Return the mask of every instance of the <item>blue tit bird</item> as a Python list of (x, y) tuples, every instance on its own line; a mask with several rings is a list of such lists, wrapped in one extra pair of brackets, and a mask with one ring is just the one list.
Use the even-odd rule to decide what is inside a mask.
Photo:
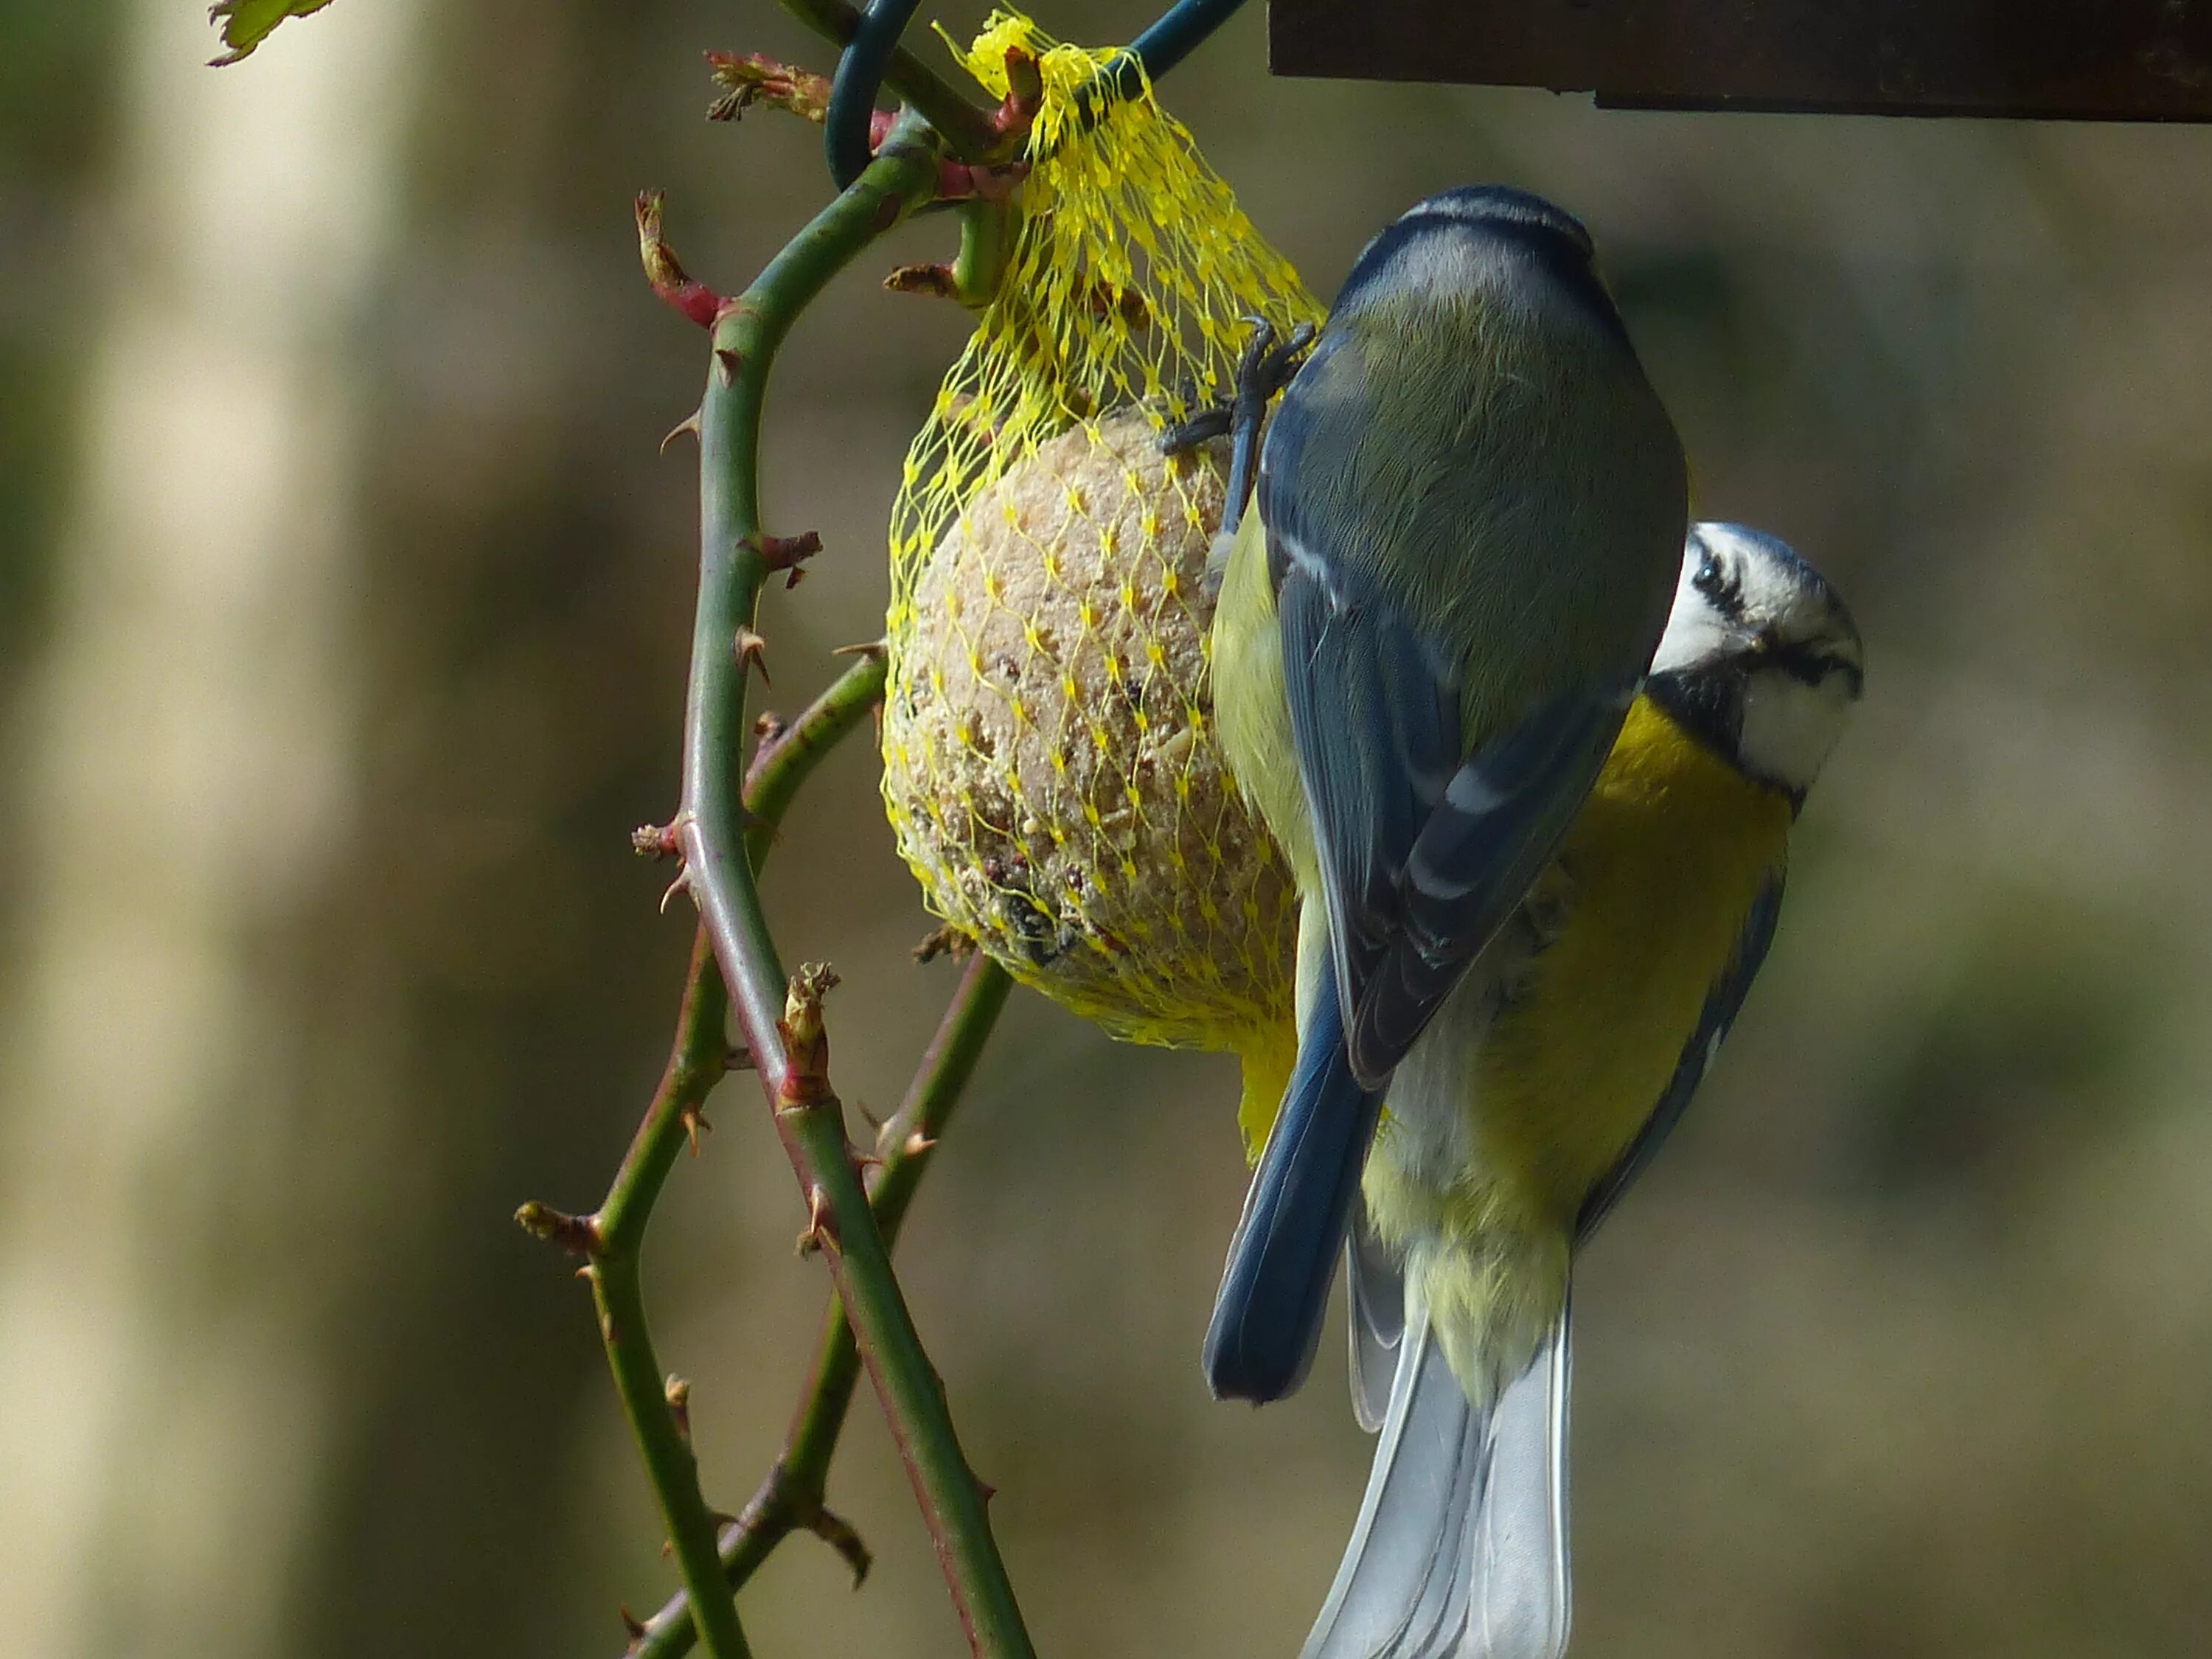
[(1779, 541), (1734, 525), (1701, 524), (1687, 538), (1674, 606), (1644, 687), (1558, 854), (1510, 921), (1455, 986), (1431, 1030), (1392, 1076), (1387, 1117), (1364, 1173), (1364, 1214), (1350, 1249), (1355, 1410), (1381, 1437), (1355, 1532), (1302, 1659), (1554, 1659), (1565, 1650), (1571, 1613), (1565, 1482), (1571, 1261), (1684, 1113), (1767, 952), (1781, 902), (1789, 832), (1863, 685), (1862, 645), (1850, 614), (1828, 582)]
[[(1255, 505), (1233, 532), (1212, 635), (1218, 735), (1231, 771), (1282, 847), (1301, 889), (1297, 1060), (1239, 1222), (1205, 1345), (1206, 1373), (1216, 1395), (1268, 1401), (1296, 1388), (1310, 1363), (1386, 1085), (1408, 1056), (1446, 1065), (1468, 1033), (1431, 1023), (1551, 858), (1612, 746), (1665, 624), (1686, 527), (1686, 471), (1680, 441), (1594, 269), (1589, 234), (1559, 207), (1516, 189), (1482, 185), (1425, 199), (1375, 238), (1357, 260), (1310, 353), (1289, 380), (1261, 447)], [(1256, 400), (1239, 395), (1240, 453), (1248, 447)]]

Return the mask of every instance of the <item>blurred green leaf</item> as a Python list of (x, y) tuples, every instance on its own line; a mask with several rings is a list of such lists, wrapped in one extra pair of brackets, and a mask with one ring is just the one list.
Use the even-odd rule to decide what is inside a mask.
[(217, 0), (210, 8), (210, 21), (220, 22), (222, 40), (228, 51), (210, 62), (212, 66), (224, 66), (246, 58), (278, 25), (294, 16), (303, 16), (323, 9), (331, 0)]

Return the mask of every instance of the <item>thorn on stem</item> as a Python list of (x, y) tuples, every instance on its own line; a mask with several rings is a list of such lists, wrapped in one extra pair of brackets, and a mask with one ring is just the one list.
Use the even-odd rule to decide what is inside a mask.
[(855, 1100), (852, 1104), (854, 1109), (863, 1121), (868, 1124), (869, 1127), (879, 1136), (885, 1125), (885, 1120), (878, 1117), (867, 1106), (865, 1102)]
[(817, 1505), (805, 1522), (807, 1529), (830, 1545), (845, 1562), (853, 1574), (853, 1588), (857, 1590), (865, 1582), (872, 1565), (872, 1555), (856, 1529), (848, 1522), (825, 1506)]
[(659, 447), (659, 453), (665, 455), (669, 447), (678, 436), (688, 434), (696, 440), (701, 435), (700, 411), (696, 410), (671, 428), (660, 441)]
[(974, 1474), (971, 1470), (970, 1476), (981, 1498), (988, 1505), (998, 1494), (998, 1489), (992, 1484)]
[(665, 1384), (665, 1398), (678, 1433), (688, 1445), (690, 1439), (690, 1429), (688, 1410), (690, 1386), (689, 1381), (674, 1373), (669, 1373)]
[(726, 387), (732, 385), (743, 366), (743, 356), (732, 349), (717, 348), (714, 354), (720, 384)]
[(713, 1126), (707, 1118), (702, 1106), (696, 1104), (686, 1108), (680, 1114), (680, 1120), (686, 1133), (691, 1156), (696, 1158), (701, 1155), (701, 1141), (703, 1135), (712, 1132)]
[(515, 1222), (532, 1236), (574, 1255), (590, 1256), (597, 1254), (601, 1243), (596, 1219), (591, 1216), (571, 1215), (534, 1200), (524, 1202), (514, 1212)]
[(750, 627), (739, 627), (735, 636), (735, 652), (741, 669), (757, 668), (764, 686), (773, 686), (765, 662), (764, 653), (765, 638)]
[(902, 1158), (916, 1158), (934, 1150), (938, 1144), (937, 1139), (917, 1130), (910, 1133), (900, 1149)]
[(878, 660), (884, 660), (888, 655), (888, 641), (879, 639), (834, 647), (830, 654), (834, 656), (852, 656), (865, 657)]
[(796, 1251), (802, 1257), (819, 1253), (836, 1243), (835, 1219), (825, 1191), (817, 1184), (811, 1184), (807, 1190), (809, 1220), (807, 1227), (797, 1237)]
[(656, 294), (678, 313), (702, 328), (711, 328), (723, 305), (720, 295), (688, 276), (662, 234), (665, 193), (655, 189), (638, 192), (634, 203), (641, 262), (647, 279)]
[(678, 872), (665, 890), (659, 903), (659, 913), (664, 915), (678, 893), (690, 890), (690, 874), (688, 866)]
[(629, 1651), (635, 1651), (642, 1643), (648, 1633), (647, 1626), (636, 1618), (627, 1604), (619, 1604), (618, 1611), (629, 1640)]

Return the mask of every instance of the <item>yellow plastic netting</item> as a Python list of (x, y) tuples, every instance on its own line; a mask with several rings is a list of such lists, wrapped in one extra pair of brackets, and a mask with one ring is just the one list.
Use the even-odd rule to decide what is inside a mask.
[(1025, 981), (1130, 1041), (1237, 1051), (1247, 1058), (1247, 1109), (1273, 1111), (1287, 1054), (1296, 903), (1287, 870), (1225, 775), (1212, 738), (1203, 567), (1223, 507), (1225, 444), (1170, 461), (1158, 453), (1163, 428), (1228, 396), (1252, 315), (1285, 329), (1322, 314), (1289, 264), (1259, 234), (1149, 88), (1080, 118), (1078, 99), (1114, 54), (1048, 42), (1026, 18), (996, 15), (964, 57), (969, 70), (996, 96), (1005, 93), (1009, 46), (1038, 56), (1044, 88), (1006, 276), (912, 446), (890, 520), (890, 681), (883, 729), (885, 799), (900, 847), (933, 909)]

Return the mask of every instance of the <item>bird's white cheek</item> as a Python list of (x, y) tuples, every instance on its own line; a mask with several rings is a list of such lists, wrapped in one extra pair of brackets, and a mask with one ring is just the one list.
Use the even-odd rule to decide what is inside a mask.
[(1650, 672), (1662, 673), (1708, 663), (1722, 654), (1730, 638), (1726, 622), (1686, 583), (1679, 593), (1675, 606), (1652, 661)]
[(1753, 675), (1745, 688), (1739, 751), (1747, 769), (1801, 792), (1811, 786), (1838, 737), (1850, 699), (1840, 675), (1832, 676), (1815, 688), (1772, 671)]

